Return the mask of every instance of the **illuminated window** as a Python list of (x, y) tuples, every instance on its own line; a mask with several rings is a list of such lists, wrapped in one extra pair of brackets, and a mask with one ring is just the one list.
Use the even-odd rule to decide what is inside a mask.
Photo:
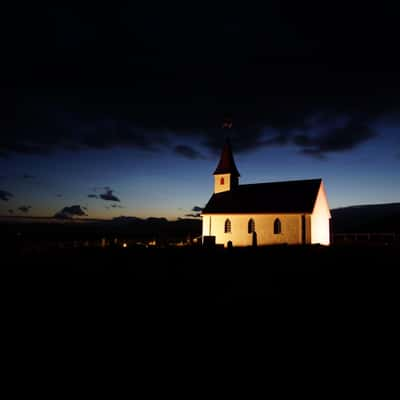
[(274, 222), (274, 234), (280, 234), (281, 232), (281, 222), (277, 217)]
[(252, 233), (255, 232), (255, 223), (253, 219), (250, 219), (248, 222), (248, 233)]
[(224, 232), (227, 233), (231, 233), (231, 221), (228, 219), (226, 219), (224, 227)]
[(223, 185), (224, 183), (224, 179), (222, 176), (220, 179), (220, 184)]

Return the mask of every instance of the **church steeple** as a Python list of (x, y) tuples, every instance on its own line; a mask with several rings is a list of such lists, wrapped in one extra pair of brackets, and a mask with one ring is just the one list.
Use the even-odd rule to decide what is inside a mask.
[(214, 193), (228, 191), (235, 187), (239, 185), (239, 178), (240, 174), (235, 164), (235, 163), (229, 138), (227, 138), (223, 148), (219, 162), (213, 174), (215, 180), (214, 189)]
[(234, 160), (231, 146), (229, 138), (227, 136), (221, 155), (220, 160), (216, 169), (214, 172), (214, 175), (219, 174), (224, 174), (229, 173), (237, 177), (241, 176), (240, 175), (235, 164)]

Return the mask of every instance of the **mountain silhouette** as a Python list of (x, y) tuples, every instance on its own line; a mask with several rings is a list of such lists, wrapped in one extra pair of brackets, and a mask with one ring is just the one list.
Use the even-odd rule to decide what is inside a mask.
[(333, 209), (331, 211), (332, 218), (331, 223), (333, 233), (368, 232), (373, 233), (381, 233), (393, 232), (400, 233), (400, 203), (387, 203), (385, 204), (362, 205)]

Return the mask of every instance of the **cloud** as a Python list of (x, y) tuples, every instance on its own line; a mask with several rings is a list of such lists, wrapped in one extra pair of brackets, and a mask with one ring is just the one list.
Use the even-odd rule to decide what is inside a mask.
[(117, 204), (113, 204), (109, 206), (105, 206), (106, 209), (109, 210), (112, 208), (125, 208), (122, 206)]
[(303, 153), (316, 156), (322, 156), (326, 153), (347, 151), (355, 148), (367, 141), (377, 137), (378, 133), (363, 122), (358, 122), (354, 120), (351, 120), (343, 126), (333, 128), (320, 135), (299, 134), (293, 137), (293, 143), (302, 149)]
[(13, 214), (14, 212), (14, 210), (13, 209), (9, 209), (8, 212), (9, 214)]
[(24, 213), (28, 213), (29, 211), (32, 207), (30, 206), (21, 206), (17, 208), (19, 209), (17, 210), (19, 210)]
[(192, 210), (191, 211), (195, 212), (193, 213), (189, 213), (184, 215), (185, 217), (200, 218), (201, 216), (201, 210), (202, 212), (203, 208), (198, 206), (193, 206)]
[(189, 146), (185, 145), (176, 145), (174, 149), (175, 153), (176, 153), (185, 157), (189, 159), (204, 159), (205, 157), (199, 152), (193, 148)]
[(26, 173), (23, 175), (23, 179), (33, 179), (36, 177), (34, 176)]
[(99, 197), (95, 194), (90, 194), (89, 193), (88, 198), (97, 198)]
[(119, 202), (120, 200), (119, 198), (114, 195), (113, 194), (114, 190), (109, 189), (111, 188), (106, 187), (104, 188), (105, 192), (105, 193), (100, 194), (99, 197), (104, 200), (109, 201), (115, 201)]
[(61, 198), (62, 196), (62, 194), (56, 194), (56, 197)]
[(147, 130), (139, 126), (133, 121), (129, 121), (115, 118), (109, 119), (104, 119), (100, 117), (77, 127), (81, 132), (80, 141), (77, 147), (84, 148), (107, 149), (115, 147), (130, 147), (152, 152), (160, 150), (160, 146), (167, 144), (168, 140), (168, 136), (151, 130)]
[(200, 218), (201, 216), (201, 214), (199, 213), (195, 214), (186, 214), (183, 216), (187, 217)]
[(54, 215), (54, 218), (61, 219), (71, 219), (76, 216), (87, 216), (87, 215), (84, 211), (80, 205), (71, 205), (73, 206), (65, 207)]
[(115, 217), (111, 220), (114, 222), (120, 222), (124, 223), (131, 222), (140, 222), (145, 221), (141, 218), (132, 216), (118, 216), (120, 217)]
[(5, 201), (9, 201), (10, 198), (13, 197), (13, 193), (12, 195), (10, 192), (2, 190), (0, 190), (0, 200)]
[[(195, 146), (204, 146), (210, 154), (216, 154), (220, 151), (226, 136), (230, 136), (235, 153), (252, 151), (263, 147), (282, 146), (294, 144), (301, 146), (301, 136), (311, 137), (317, 149), (313, 152), (345, 151), (356, 147), (364, 141), (358, 139), (351, 133), (354, 140), (349, 147), (345, 135), (340, 135), (339, 129), (326, 136), (327, 126), (309, 126), (308, 121), (320, 115), (329, 115), (332, 121), (336, 116), (331, 110), (337, 108), (336, 103), (323, 102), (316, 98), (311, 101), (306, 93), (300, 94), (294, 103), (287, 102), (287, 95), (278, 96), (275, 100), (267, 94), (259, 95), (253, 92), (250, 97), (257, 96), (252, 105), (244, 104), (241, 96), (234, 97), (232, 106), (233, 124), (232, 129), (222, 129), (220, 125), (224, 118), (224, 107), (200, 103), (195, 99), (190, 106), (181, 106), (179, 97), (171, 99), (171, 103), (151, 107), (143, 109), (144, 105), (137, 107), (142, 110), (142, 114), (125, 110), (126, 106), (122, 103), (120, 112), (115, 110), (111, 103), (105, 106), (110, 117), (105, 117), (101, 111), (83, 107), (72, 113), (62, 112), (44, 104), (36, 104), (34, 97), (25, 107), (29, 109), (22, 112), (21, 120), (25, 120), (28, 126), (16, 126), (10, 131), (14, 134), (0, 139), (0, 156), (6, 157), (14, 153), (46, 155), (59, 150), (75, 151), (93, 148), (106, 150), (117, 147), (132, 148), (152, 152), (160, 152), (170, 148), (176, 154), (192, 160), (208, 158), (197, 150)], [(353, 128), (368, 130), (375, 120), (385, 114), (385, 110), (375, 108), (370, 104), (366, 104), (366, 121), (348, 127), (348, 133)], [(350, 106), (341, 113), (354, 118), (359, 110)], [(178, 111), (180, 107), (189, 109), (183, 122)], [(204, 115), (197, 115), (196, 107), (204, 110)], [(183, 138), (192, 144), (176, 144)], [(31, 175), (25, 174), (25, 179), (33, 179)], [(172, 108), (171, 113), (166, 115), (164, 111)], [(215, 95), (211, 92), (207, 94), (211, 99)], [(61, 108), (70, 106), (66, 104), (57, 106)], [(222, 99), (220, 103), (224, 104), (226, 100)], [(328, 142), (336, 139), (336, 143)], [(325, 144), (328, 150), (324, 150)]]
[(260, 140), (260, 146), (282, 146), (288, 144), (290, 138), (288, 134), (286, 133), (280, 133), (273, 136), (267, 138), (263, 140)]

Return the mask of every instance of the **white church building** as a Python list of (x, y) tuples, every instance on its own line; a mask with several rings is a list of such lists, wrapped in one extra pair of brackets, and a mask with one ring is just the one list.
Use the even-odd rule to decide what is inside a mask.
[(228, 246), (259, 246), (279, 244), (315, 244), (330, 245), (330, 211), (322, 179), (299, 180), (279, 182), (239, 185), (239, 179), (240, 175), (235, 164), (229, 139), (223, 147), (220, 160), (214, 173), (214, 192), (202, 212), (202, 234), (203, 244), (212, 243)]

